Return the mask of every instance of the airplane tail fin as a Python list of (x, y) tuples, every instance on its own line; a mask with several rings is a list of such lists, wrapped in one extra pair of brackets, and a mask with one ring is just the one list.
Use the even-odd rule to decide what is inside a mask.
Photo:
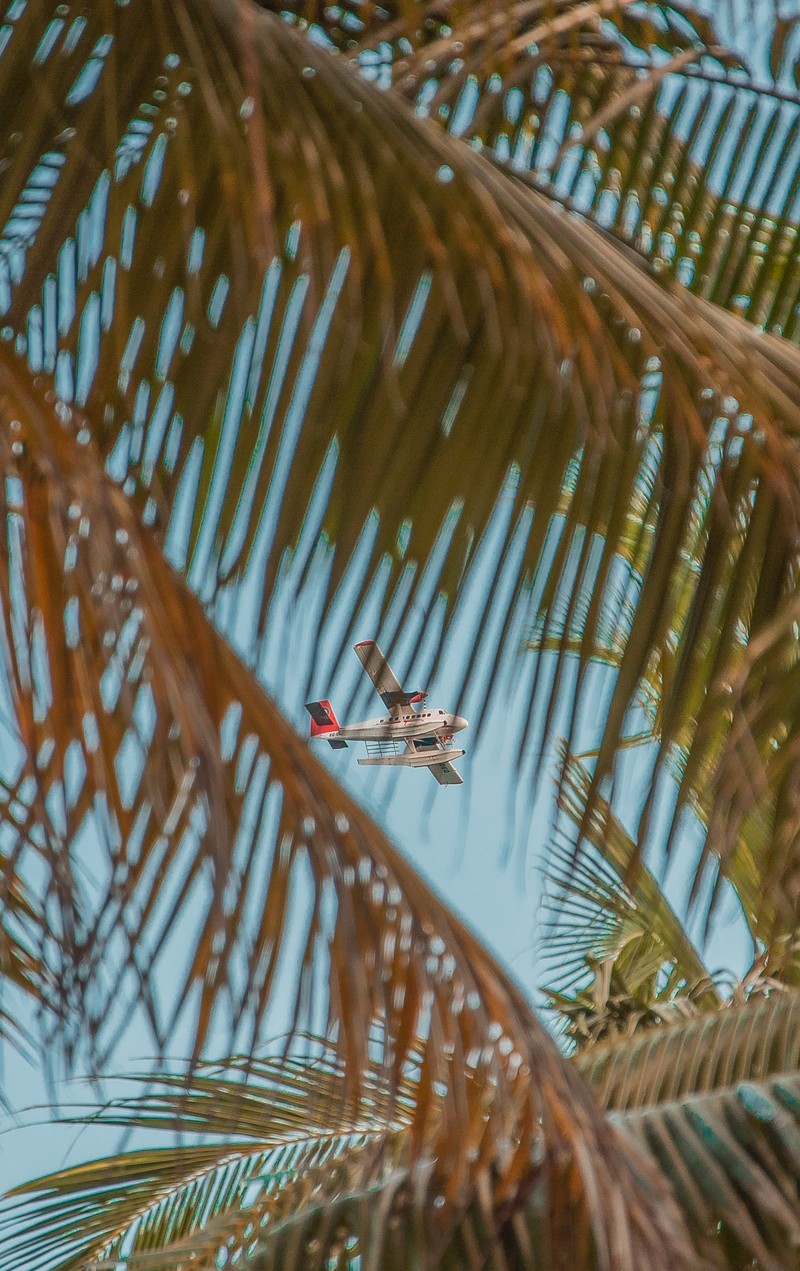
[[(306, 704), (306, 709), (311, 716), (310, 733), (311, 738), (324, 737), (329, 733), (338, 731), (339, 724), (330, 701), (324, 700)], [(345, 748), (347, 743), (337, 738), (328, 740), (330, 745), (334, 748)]]

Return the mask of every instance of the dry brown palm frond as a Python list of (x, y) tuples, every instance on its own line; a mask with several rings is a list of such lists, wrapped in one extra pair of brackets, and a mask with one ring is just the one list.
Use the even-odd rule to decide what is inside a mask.
[[(2, 358), (5, 545), (0, 557), (7, 660), (35, 823), (45, 832), (54, 910), (65, 917), (64, 956), (95, 1012), (96, 1046), (110, 1042), (106, 1005), (125, 989), (146, 1003), (158, 1039), (186, 1012), (199, 1048), (220, 1008), (259, 1027), (281, 979), (281, 950), (296, 953), (288, 1008), (295, 1030), (323, 1020), (358, 1098), (378, 1019), (387, 1076), (397, 1078), (419, 1033), (425, 1042), (410, 1152), (417, 1164), (433, 1154), (449, 1220), (484, 1186), (489, 1214), (520, 1201), (535, 1176), (557, 1260), (592, 1250), (599, 1266), (676, 1264), (681, 1230), (667, 1202), (642, 1182), (505, 977), (308, 753), (162, 554), (184, 567), (204, 599), (249, 566), (260, 637), (283, 551), (314, 554), (321, 526), (334, 546), (328, 599), (352, 563), (374, 509), (379, 519), (360, 599), (383, 552), (404, 568), (397, 535), (411, 522), (410, 557), (428, 562), (455, 507), (464, 509), (434, 582), (456, 597), (472, 543), (486, 532), (511, 470), (516, 480), (513, 527), (534, 509), (533, 528), (516, 558), (509, 530), (470, 652), (477, 650), (502, 566), (512, 561), (512, 608), (538, 574), (537, 614), (568, 592), (565, 633), (592, 577), (579, 651), (581, 673), (596, 649), (603, 593), (622, 545), (638, 561), (627, 509), (646, 486), (650, 549), (632, 588), (635, 609), (599, 749), (598, 780), (610, 771), (629, 707), (673, 623), (675, 591), (684, 588), (688, 522), (701, 490), (711, 490), (685, 630), (664, 694), (662, 742), (692, 745), (683, 799), (728, 792), (747, 770), (754, 788), (718, 802), (709, 845), (724, 856), (773, 775), (778, 823), (766, 874), (769, 894), (795, 900), (791, 791), (795, 782), (794, 570), (799, 512), (800, 354), (651, 275), (640, 259), (422, 120), (276, 18), (224, 0), (140, 1), (59, 24), (42, 4), (16, 11), (0, 59), (7, 328), (43, 378), (33, 385), (8, 353)], [(173, 1011), (150, 999), (155, 963), (172, 954), (168, 931), (193, 888), (205, 909)], [(98, 836), (102, 866), (76, 919), (74, 865), (85, 833)], [(548, 553), (569, 465), (579, 470), (554, 555)], [(563, 644), (553, 687), (542, 688), (550, 726), (569, 649)], [(102, 979), (121, 938), (126, 965), (122, 985)], [(565, 561), (577, 530), (589, 530), (572, 577)], [(588, 563), (593, 531), (604, 537), (598, 567)]]
[[(482, 79), (488, 67), (503, 76), (537, 67), (539, 53), (548, 58), (559, 53), (578, 66), (583, 52), (604, 53), (619, 64), (623, 59), (622, 42), (608, 38), (611, 29), (641, 56), (656, 50), (669, 55), (692, 48), (714, 48), (714, 24), (694, 7), (637, 0), (532, 0), (493, 6), (481, 0), (407, 0), (403, 3), (367, 6), (349, 2), (334, 6), (297, 0), (283, 6), (258, 0), (260, 6), (294, 19), (302, 27), (322, 31), (334, 47), (362, 61), (367, 73), (375, 74), (384, 69), (394, 85), (413, 95), (423, 86), (448, 80), (462, 83), (470, 73), (469, 59), (476, 57)], [(726, 61), (732, 57), (722, 48), (718, 52)]]
[[(17, 845), (27, 837), (19, 822), (26, 821), (25, 808), (18, 788), (1, 790), (0, 796), (7, 809), (3, 827), (3, 850), (0, 862), (0, 1044), (8, 1043), (22, 1054), (34, 1056), (36, 1049), (30, 1025), (31, 1015), (48, 1018), (55, 1002), (59, 999), (62, 1010), (64, 1005), (59, 989), (58, 968), (53, 968), (48, 956), (51, 933), (29, 877), (21, 876), (16, 869)], [(80, 1003), (72, 1000), (67, 1009), (80, 1011)], [(34, 856), (38, 855), (40, 843), (30, 844)]]
[[(343, 1097), (334, 1093), (342, 1071), (321, 1056), (312, 1062), (266, 1060), (243, 1087), (235, 1073), (196, 1072), (187, 1091), (177, 1077), (166, 1090), (116, 1101), (102, 1117), (118, 1125), (170, 1129), (177, 1121), (186, 1133), (206, 1132), (206, 1143), (133, 1152), (55, 1174), (24, 1187), (5, 1215), (0, 1265), (15, 1266), (19, 1257), (32, 1254), (47, 1271), (76, 1271), (89, 1256), (98, 1267), (111, 1267), (125, 1248), (132, 1268), (173, 1268), (181, 1253), (199, 1267), (214, 1267), (221, 1247), (248, 1266), (317, 1267), (333, 1256), (347, 1269), (372, 1255), (382, 1267), (407, 1268), (424, 1263), (425, 1249), (407, 1211), (416, 1187), (433, 1184), (428, 1162), (414, 1180), (404, 1164), (407, 1133), (399, 1116), (382, 1176), (372, 1172), (370, 1153), (384, 1133), (392, 1099), (375, 1071), (371, 1107), (351, 1122)], [(623, 1132), (651, 1157), (670, 1182), (691, 1229), (702, 1265), (739, 1269), (749, 1257), (776, 1271), (790, 1264), (797, 1233), (797, 1109), (800, 1021), (798, 993), (778, 992), (590, 1051), (576, 1061)], [(480, 1191), (440, 1251), (436, 1265), (444, 1270), (479, 1267), (488, 1255), (521, 1267), (558, 1265), (557, 1248), (567, 1249), (574, 1233), (549, 1231), (543, 1226), (540, 1184), (535, 1182), (513, 1215), (497, 1215)], [(413, 1079), (402, 1096), (414, 1104)]]
[[(799, 211), (796, 171), (800, 132), (800, 93), (766, 86), (735, 73), (701, 74), (691, 67), (674, 66), (667, 75), (656, 63), (652, 74), (640, 80), (629, 67), (599, 74), (590, 59), (581, 81), (573, 84), (556, 75), (529, 109), (536, 112), (537, 125), (526, 134), (524, 115), (514, 123), (515, 165), (533, 170), (537, 183), (553, 190), (564, 203), (638, 250), (660, 274), (672, 276), (691, 291), (722, 306), (760, 327), (797, 341), (799, 333), (795, 304), (800, 283), (794, 249)], [(487, 131), (486, 144), (495, 146), (508, 122), (495, 121)], [(570, 91), (569, 108), (563, 119), (563, 91)], [(553, 133), (562, 141), (557, 152), (550, 143)]]
[[(358, 1107), (377, 1059), (389, 1085), (400, 1081), (410, 1061), (419, 1067), (408, 1147), (409, 1169), (430, 1156), (443, 1208), (428, 1210), (429, 1186), (412, 1196), (425, 1240), (434, 1242), (482, 1186), (499, 1213), (526, 1195), (532, 1176), (546, 1178), (547, 1227), (559, 1232), (568, 1217), (576, 1238), (604, 1266), (664, 1265), (681, 1254), (681, 1239), (651, 1213), (650, 1191), (554, 1047), (518, 990), (311, 755), (218, 632), (104, 468), (84, 416), (47, 401), (41, 389), (7, 352), (0, 360), (0, 396), (9, 498), (7, 552), (3, 556), (9, 674), (29, 773), (35, 783), (40, 832), (49, 837), (50, 868), (68, 899), (76, 890), (83, 834), (90, 856), (108, 861), (74, 944), (75, 963), (102, 1046), (122, 1010), (131, 974), (133, 1001), (143, 994), (157, 1038), (162, 1019), (149, 995), (160, 960), (177, 957), (169, 930), (193, 883), (205, 905), (196, 934), (182, 940), (188, 956), (173, 1019), (163, 1019), (166, 1032), (185, 1014), (198, 1053), (225, 999), (250, 1048), (282, 984), (292, 1035), (320, 1021), (342, 1067), (348, 1096)], [(162, 881), (178, 869), (184, 881), (177, 897), (162, 895)], [(99, 792), (107, 799), (105, 818), (93, 811)], [(122, 975), (113, 976), (120, 963), (119, 934), (125, 937)], [(59, 833), (73, 847), (67, 859), (59, 850)]]
[[(762, 327), (798, 339), (796, 303), (800, 282), (794, 245), (800, 208), (796, 173), (800, 148), (800, 87), (784, 71), (770, 84), (765, 57), (756, 52), (756, 67), (746, 65), (754, 42), (720, 5), (711, 17), (659, 5), (603, 5), (602, 22), (594, 4), (477, 5), (419, 8), (415, 25), (403, 13), (390, 22), (386, 9), (360, 15), (358, 39), (344, 29), (356, 19), (347, 8), (328, 8), (314, 15), (339, 48), (348, 48), (367, 74), (384, 79), (415, 103), (415, 108), (516, 171), (532, 170), (539, 186), (636, 248), (661, 272)], [(769, 64), (778, 71), (788, 59), (798, 20), (781, 16), (759, 12), (759, 44), (769, 45)]]
[[(569, 1185), (569, 1166), (559, 1178), (533, 1169), (521, 1193), (497, 1207), (487, 1178), (433, 1251), (419, 1214), (442, 1202), (434, 1161), (410, 1162), (412, 1124), (420, 1091), (418, 1069), (411, 1065), (399, 1089), (392, 1091), (379, 1064), (364, 1074), (368, 1098), (355, 1105), (347, 1097), (347, 1077), (323, 1039), (309, 1039), (315, 1058), (244, 1059), (159, 1081), (159, 1088), (115, 1100), (92, 1119), (134, 1130), (180, 1132), (184, 1139), (174, 1146), (142, 1149), (59, 1171), (15, 1190), (0, 1221), (0, 1268), (31, 1260), (44, 1271), (77, 1271), (85, 1266), (109, 1268), (122, 1258), (133, 1269), (173, 1268), (185, 1259), (202, 1271), (225, 1262), (292, 1268), (343, 1267), (409, 1268), (433, 1265), (443, 1270), (510, 1264), (521, 1268), (572, 1267), (594, 1257), (581, 1228), (567, 1221), (553, 1226), (548, 1188)], [(69, 1119), (80, 1124), (88, 1118), (79, 1111)]]

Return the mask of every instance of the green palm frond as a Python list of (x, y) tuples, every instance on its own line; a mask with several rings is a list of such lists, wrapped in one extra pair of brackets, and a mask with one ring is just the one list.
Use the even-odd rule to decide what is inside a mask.
[[(678, 986), (707, 995), (711, 1003), (719, 999), (709, 983), (708, 972), (652, 874), (641, 864), (625, 886), (625, 874), (583, 853), (576, 861), (571, 843), (565, 842), (552, 851), (545, 883), (553, 890), (544, 909), (550, 916), (543, 940), (547, 949), (543, 964), (551, 973), (558, 968), (557, 988), (564, 992), (584, 980), (587, 970), (609, 966), (620, 990), (654, 1004), (662, 998), (669, 1001)], [(632, 856), (635, 860), (635, 844), (631, 841)]]
[[(547, 992), (551, 1003), (567, 1023), (567, 1031), (579, 1044), (605, 1038), (607, 1033), (659, 1022), (675, 1010), (708, 1010), (719, 1004), (723, 981), (716, 985), (656, 879), (639, 859), (637, 844), (620, 823), (606, 799), (599, 798), (588, 821), (584, 816), (593, 781), (588, 766), (575, 756), (566, 755), (559, 787), (558, 805), (570, 824), (570, 831), (551, 845), (547, 872), (549, 925), (542, 942), (544, 967), (558, 968), (558, 978)], [(769, 826), (757, 808), (747, 819), (727, 867), (727, 877), (741, 905), (755, 952), (754, 966), (734, 992), (742, 995), (797, 983), (800, 954), (795, 916), (785, 907), (776, 910), (774, 897), (763, 893), (760, 881), (770, 851)], [(677, 756), (672, 768), (677, 781), (681, 779), (686, 758)], [(694, 807), (700, 824), (708, 823), (708, 809)], [(643, 732), (631, 744), (657, 741)], [(585, 838), (576, 850), (575, 835), (580, 829)]]
[[(764, 797), (756, 801), (743, 819), (738, 839), (725, 866), (726, 878), (734, 890), (760, 961), (783, 983), (796, 983), (798, 968), (797, 916), (794, 908), (785, 903), (776, 905), (775, 892), (763, 888), (763, 877), (769, 869), (774, 847), (773, 829), (777, 810), (777, 797), (768, 791)], [(604, 860), (623, 889), (618, 898), (623, 910), (616, 915), (616, 884), (612, 881), (610, 891), (597, 879), (603, 898), (596, 915), (602, 924), (606, 907), (611, 925), (620, 919), (628, 903), (625, 893), (626, 886), (644, 887), (643, 902), (660, 912), (659, 885), (640, 863), (638, 846), (624, 830), (605, 799), (599, 798), (589, 819), (585, 816), (592, 789), (591, 771), (581, 759), (564, 753), (559, 784), (559, 805), (577, 832), (579, 828), (591, 850), (597, 855), (596, 867), (602, 871), (599, 861)], [(631, 748), (658, 742), (663, 689), (658, 662), (651, 682), (644, 681), (639, 700), (645, 715), (645, 727), (627, 740)], [(684, 781), (689, 752), (676, 745), (667, 756), (666, 769), (678, 786)], [(574, 847), (562, 850), (557, 843), (552, 847), (566, 890), (570, 891), (569, 868), (579, 862)], [(706, 798), (693, 798), (691, 805), (699, 827), (706, 829), (713, 813), (708, 783), (705, 788)], [(683, 928), (676, 918), (666, 943), (677, 949)], [(598, 651), (599, 660), (614, 666), (615, 650), (610, 646)], [(676, 604), (676, 614), (680, 616), (681, 606)], [(671, 640), (673, 649), (679, 641)]]
[[(590, 528), (574, 526), (564, 569), (549, 599), (539, 593), (537, 611), (526, 638), (526, 647), (538, 653), (595, 661), (619, 671), (636, 617), (638, 593), (653, 561), (659, 510), (652, 486), (653, 471), (646, 472), (629, 505), (597, 613), (594, 645), (587, 652), (583, 632), (593, 604), (597, 563), (601, 560), (607, 529), (602, 525)], [(713, 485), (708, 481), (700, 484), (696, 500), (688, 512), (686, 532), (671, 582), (671, 613), (669, 625), (640, 680), (633, 705), (644, 712), (645, 720), (637, 723), (637, 733), (621, 738), (621, 749), (660, 737), (663, 701), (669, 693), (671, 673), (694, 600), (704, 553), (707, 547)], [(567, 480), (554, 522), (554, 539), (564, 533), (574, 488), (573, 480)], [(580, 587), (575, 586), (574, 564), (582, 553), (588, 562)], [(671, 761), (675, 769), (680, 752), (680, 738), (676, 737)], [(741, 544), (732, 548), (737, 555)]]
[(650, 1156), (664, 1177), (669, 1178), (705, 1266), (735, 1269), (751, 1263), (775, 1271), (794, 1265), (800, 1234), (799, 1210), (800, 1190), (800, 996), (788, 990), (666, 1027), (587, 1052), (576, 1063), (622, 1131)]
[(262, 1211), (275, 1193), (322, 1169), (333, 1172), (345, 1157), (369, 1156), (373, 1169), (379, 1152), (408, 1127), (413, 1113), (414, 1087), (407, 1075), (393, 1092), (379, 1067), (365, 1076), (365, 1097), (357, 1103), (349, 1096), (346, 1075), (320, 1039), (317, 1060), (244, 1060), (238, 1078), (233, 1060), (221, 1072), (205, 1065), (186, 1075), (159, 1078), (159, 1089), (118, 1099), (92, 1117), (92, 1122), (191, 1137), (177, 1145), (136, 1150), (61, 1171), (14, 1190), (0, 1232), (0, 1266), (12, 1268), (24, 1264), (61, 1271), (80, 1271), (87, 1263), (148, 1260), (147, 1255), (199, 1239), (201, 1244), (226, 1221), (235, 1232), (243, 1227), (242, 1211), (260, 1199)]
[[(581, 1044), (668, 1018), (675, 1009), (709, 1009), (720, 1003), (719, 990), (655, 878), (640, 860), (637, 844), (620, 823), (606, 799), (599, 798), (588, 821), (584, 816), (592, 785), (590, 769), (575, 756), (564, 755), (557, 802), (571, 829), (551, 844), (546, 872), (548, 927), (542, 938), (543, 968), (558, 969), (558, 977), (545, 992), (575, 1041)], [(727, 867), (727, 877), (740, 903), (756, 955), (752, 969), (735, 991), (745, 995), (769, 985), (796, 985), (800, 964), (796, 917), (787, 907), (776, 908), (774, 897), (763, 893), (760, 879), (771, 849), (769, 823), (758, 808), (747, 818)], [(671, 771), (680, 782), (686, 758), (676, 754)], [(632, 739), (631, 745), (656, 742), (656, 735), (645, 732)], [(694, 807), (700, 824), (708, 824), (708, 808)], [(576, 849), (575, 833), (585, 835)]]
[(702, 959), (653, 874), (638, 858), (638, 849), (604, 799), (598, 800), (585, 831), (586, 838), (576, 846), (575, 833), (582, 825), (592, 777), (584, 764), (573, 756), (566, 756), (559, 791), (559, 809), (572, 825), (550, 844), (545, 872), (544, 930), (540, 939), (542, 970), (548, 978), (544, 990), (549, 1006), (556, 1011), (566, 1033), (578, 1046), (601, 1043), (617, 1033), (631, 1033), (642, 1027), (654, 1027), (680, 1014), (712, 1009), (720, 1004), (720, 996)]

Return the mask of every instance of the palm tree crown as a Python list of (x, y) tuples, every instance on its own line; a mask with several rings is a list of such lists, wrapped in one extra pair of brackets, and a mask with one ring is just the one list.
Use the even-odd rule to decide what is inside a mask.
[[(0, 393), (5, 512), (0, 584), (7, 734), (2, 777), (4, 1034), (97, 1073), (136, 1019), (160, 1057), (180, 1038), (187, 1061), (106, 1107), (104, 1123), (187, 1138), (39, 1178), (6, 1206), (0, 1266), (222, 1266), (341, 1267), (791, 1267), (800, 1238), (798, 1215), (798, 662), (800, 94), (794, 84), (800, 17), (767, 0), (740, 28), (734, 4), (711, 17), (682, 4), (600, 0), (270, 6), (250, 0), (129, 0), (100, 5), (13, 0), (0, 33), (0, 306)], [(263, 685), (274, 672), (279, 604), (302, 605), (309, 659), (281, 650), (306, 697), (323, 643), (335, 668), (365, 611), (390, 652), (402, 631), (435, 669), (458, 633), (464, 662), (456, 699), (472, 690), (479, 727), (510, 666), (531, 668), (514, 710), (520, 781), (538, 790), (557, 746), (558, 829), (550, 836), (550, 999), (577, 1054), (567, 1060), (519, 988), (305, 745)], [(711, 926), (724, 893), (736, 895), (756, 956), (750, 977), (729, 991), (688, 936), (654, 864), (679, 857), (693, 907)], [(638, 747), (642, 777), (634, 799), (619, 794), (627, 754)], [(279, 1052), (263, 1049), (278, 1014), (287, 1033)]]

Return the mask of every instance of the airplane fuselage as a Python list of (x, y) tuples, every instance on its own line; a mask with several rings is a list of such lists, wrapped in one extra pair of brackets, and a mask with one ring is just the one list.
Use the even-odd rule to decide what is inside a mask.
[(450, 736), (467, 727), (467, 721), (459, 716), (440, 710), (427, 710), (422, 712), (410, 711), (399, 714), (396, 718), (386, 716), (346, 725), (340, 725), (336, 731), (330, 731), (325, 734), (326, 740), (359, 741), (402, 740), (431, 736)]
[(440, 785), (462, 785), (463, 780), (452, 762), (463, 756), (464, 750), (451, 747), (452, 735), (468, 727), (467, 720), (453, 713), (437, 709), (427, 709), (427, 693), (420, 689), (412, 691), (404, 690), (374, 640), (358, 642), (355, 650), (389, 714), (364, 721), (341, 725), (330, 701), (325, 699), (307, 703), (306, 708), (311, 717), (310, 738), (327, 741), (333, 749), (347, 748), (348, 743), (364, 741), (368, 755), (357, 760), (359, 764), (374, 766), (398, 766), (428, 769)]

